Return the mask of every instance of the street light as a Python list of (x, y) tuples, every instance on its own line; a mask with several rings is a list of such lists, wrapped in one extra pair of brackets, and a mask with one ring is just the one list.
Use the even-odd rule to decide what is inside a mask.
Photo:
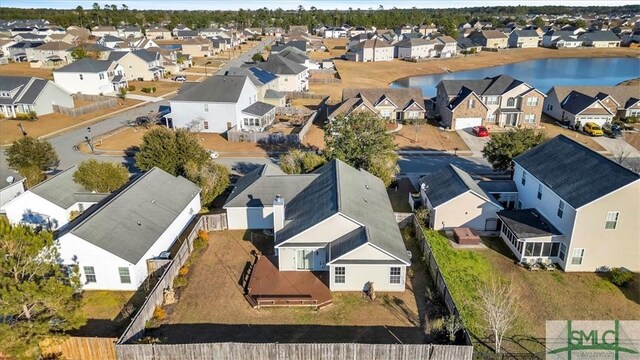
[(211, 64), (211, 61), (209, 61), (204, 64), (205, 70), (205, 76), (208, 76), (207, 69), (207, 65)]
[(88, 135), (88, 139), (91, 143), (92, 141), (91, 127), (87, 127)]

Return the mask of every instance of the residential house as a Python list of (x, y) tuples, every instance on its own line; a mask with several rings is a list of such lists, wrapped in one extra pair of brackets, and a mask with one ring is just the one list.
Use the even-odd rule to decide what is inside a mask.
[[(258, 94), (257, 101), (265, 101), (265, 95), (270, 90), (277, 92), (279, 90), (278, 85), (278, 76), (254, 66), (255, 67), (231, 67), (224, 75), (239, 75), (248, 77), (256, 88)], [(285, 104), (280, 105), (285, 107)]]
[(5, 178), (6, 182), (3, 186), (0, 190), (0, 214), (5, 214), (4, 206), (9, 202), (20, 195), (25, 192), (24, 183), (26, 179), (18, 174), (11, 171), (6, 173), (12, 174)]
[(457, 41), (449, 36), (438, 36), (435, 40), (439, 42), (435, 47), (436, 50), (439, 57), (443, 58), (447, 58), (452, 57), (457, 55)]
[(145, 38), (130, 38), (126, 40), (124, 44), (119, 47), (123, 48), (127, 48), (133, 50), (147, 49), (156, 47), (155, 48), (159, 47), (157, 43), (154, 40)]
[(514, 158), (513, 179), (518, 189), (518, 210), (497, 213), (502, 222), (501, 237), (519, 261), (550, 261), (558, 264), (566, 271), (597, 271), (620, 266), (632, 271), (640, 271), (640, 242), (637, 237), (640, 232), (640, 202), (631, 200), (640, 198), (640, 175), (603, 156), (579, 143), (560, 135)]
[(418, 88), (377, 88), (357, 89), (349, 88), (343, 90), (341, 102), (332, 108), (328, 116), (330, 120), (340, 116), (348, 116), (353, 113), (363, 111), (372, 113), (389, 120), (394, 121), (410, 121), (414, 119), (424, 119), (426, 110), (424, 107), (424, 103), (421, 90)]
[(53, 105), (71, 108), (74, 107), (73, 99), (70, 93), (51, 81), (32, 77), (10, 76), (0, 76), (0, 113), (9, 118), (15, 117), (21, 113), (26, 114), (33, 111), (38, 115), (46, 115), (54, 112)]
[(278, 54), (273, 54), (264, 62), (257, 63), (255, 66), (265, 71), (269, 72), (278, 76), (278, 87), (279, 91), (306, 91), (308, 88), (308, 69), (304, 66), (283, 57)]
[(198, 31), (192, 30), (181, 30), (177, 32), (176, 38), (179, 40), (186, 40), (191, 39), (200, 38), (200, 35)]
[(165, 73), (165, 69), (162, 65), (162, 56), (158, 53), (145, 50), (135, 50), (131, 51), (115, 51), (110, 53), (108, 60), (110, 61), (114, 61), (122, 65), (127, 80), (136, 80), (150, 81), (162, 79)]
[(79, 271), (82, 288), (86, 290), (103, 290), (134, 291), (145, 282), (150, 274), (147, 260), (156, 259), (164, 252), (168, 251), (200, 210), (200, 188), (185, 178), (171, 175), (158, 168), (154, 168), (144, 173), (104, 200), (78, 217), (57, 235), (57, 242), (62, 265), (76, 266)]
[(69, 33), (66, 33), (62, 34), (54, 34), (47, 36), (50, 40), (50, 42), (64, 42), (68, 43), (73, 44), (75, 45), (78, 41), (78, 37)]
[(319, 69), (320, 65), (315, 61), (310, 59), (306, 52), (299, 49), (291, 46), (287, 46), (287, 47), (279, 52), (278, 51), (278, 55), (284, 58), (292, 61), (301, 65), (302, 65), (308, 69)]
[(48, 36), (49, 35), (41, 35), (30, 33), (22, 33), (16, 35), (12, 37), (14, 41), (19, 42), (47, 42), (50, 40)]
[(118, 37), (120, 37), (124, 39), (133, 38), (139, 38), (144, 36), (140, 27), (136, 26), (122, 26), (117, 29)]
[(173, 37), (178, 37), (178, 33), (181, 31), (192, 31), (192, 29), (184, 25), (180, 24), (177, 25), (177, 26), (173, 28), (171, 32), (172, 32)]
[(145, 35), (147, 39), (154, 39), (152, 40), (159, 39), (163, 40), (166, 39), (171, 39), (172, 37), (172, 33), (168, 29), (161, 27), (158, 27), (154, 28), (150, 28), (146, 30), (146, 34)]
[(504, 49), (508, 47), (508, 42), (509, 38), (503, 33), (499, 31), (495, 30), (476, 30), (467, 37), (476, 43), (488, 48), (497, 49)]
[(107, 35), (115, 36), (119, 36), (119, 34), (116, 28), (112, 26), (97, 26), (93, 28), (92, 27), (91, 34), (97, 37), (103, 37)]
[(264, 34), (268, 36), (275, 36), (276, 38), (280, 38), (285, 32), (282, 28), (278, 27), (266, 27), (264, 30)]
[(343, 27), (330, 27), (324, 30), (324, 37), (327, 38), (342, 38), (347, 37), (347, 30)]
[(513, 30), (509, 35), (508, 43), (510, 48), (530, 48), (537, 47), (539, 42), (539, 37), (538, 33), (534, 30)]
[(80, 93), (92, 95), (96, 95), (112, 93), (120, 90), (120, 88), (129, 86), (127, 80), (123, 66), (114, 61), (104, 60), (81, 59), (63, 67), (53, 70), (54, 82), (59, 85), (70, 93)]
[(571, 126), (580, 128), (587, 122), (593, 122), (599, 125), (612, 121), (615, 115), (623, 119), (632, 116), (640, 116), (640, 87), (619, 85), (617, 86), (557, 86), (550, 89), (544, 102), (543, 112), (554, 118)]
[(207, 57), (213, 54), (212, 44), (209, 40), (197, 37), (181, 42), (182, 52), (189, 55), (193, 57)]
[(82, 41), (87, 41), (92, 34), (91, 31), (83, 27), (71, 26), (69, 26), (66, 30), (67, 34), (74, 36), (78, 39)]
[(404, 291), (407, 268), (410, 264), (410, 256), (404, 245), (385, 187), (380, 179), (363, 170), (358, 170), (339, 160), (334, 160), (309, 174), (287, 175), (274, 165), (263, 165), (239, 180), (224, 206), (226, 210), (230, 229), (268, 229), (273, 231), (278, 271), (317, 271), (329, 273), (329, 287), (331, 291), (362, 291), (374, 286), (376, 290), (385, 292)]
[(46, 66), (61, 66), (75, 60), (71, 57), (71, 51), (76, 46), (63, 42), (53, 41), (44, 44), (36, 48), (30, 48), (26, 50), (27, 57), (32, 60), (35, 60)]
[[(493, 231), (498, 230), (498, 218), (497, 213), (505, 209), (498, 199), (480, 186), (480, 182), (474, 179), (466, 172), (453, 164), (449, 164), (419, 179), (421, 201), (423, 206), (428, 209), (428, 218), (427, 223), (430, 228), (437, 230), (448, 230), (459, 227), (468, 227), (476, 230)], [(508, 191), (517, 195), (513, 182), (504, 182), (502, 192)]]
[(582, 40), (583, 46), (600, 47), (620, 47), (621, 40), (616, 34), (611, 31), (607, 30), (608, 31), (599, 31), (587, 32), (579, 36), (578, 39)]
[(267, 89), (269, 90), (266, 90), (262, 101), (268, 104), (270, 104), (276, 107), (285, 107), (286, 105), (287, 99), (286, 94), (283, 93), (283, 92), (271, 89)]
[(73, 175), (78, 168), (74, 165), (24, 192), (4, 205), (7, 218), (12, 223), (53, 230), (58, 230), (67, 224), (80, 213), (104, 199), (109, 194), (97, 193), (88, 191), (73, 181)]
[(349, 37), (357, 36), (362, 34), (366, 34), (371, 32), (371, 30), (363, 26), (356, 26), (349, 29), (347, 35)]
[(324, 36), (324, 34), (325, 30), (329, 27), (323, 25), (319, 25), (313, 28), (313, 34), (319, 36)]
[(429, 35), (438, 31), (438, 27), (434, 24), (433, 23), (426, 25), (427, 24), (422, 25), (418, 28), (418, 32), (422, 34), (424, 37), (429, 36)]
[(9, 53), (4, 55), (16, 62), (24, 62), (30, 60), (28, 57), (27, 52), (29, 49), (36, 48), (44, 44), (44, 42), (18, 42), (7, 47)]
[(539, 127), (545, 94), (525, 83), (506, 75), (500, 75), (479, 80), (443, 80), (437, 85), (436, 110), (440, 115), (442, 125), (448, 128), (458, 130), (483, 125), (489, 128), (496, 127)]
[(435, 47), (438, 43), (437, 41), (433, 40), (429, 40), (418, 38), (409, 38), (399, 42), (395, 44), (396, 50), (396, 57), (400, 59), (418, 59), (435, 57), (437, 54)]
[(122, 47), (126, 48), (128, 46), (124, 45), (125, 43), (125, 39), (115, 36), (110, 35), (106, 35), (98, 39), (97, 43), (99, 44), (113, 49)]
[(307, 33), (309, 32), (309, 28), (305, 25), (290, 25), (289, 28), (289, 33), (296, 33), (294, 32), (303, 33)]
[[(224, 76), (213, 76), (199, 83), (187, 83), (183, 84), (177, 96), (170, 100), (172, 122), (174, 127), (181, 128), (189, 128), (200, 132), (223, 133), (232, 128), (239, 130), (255, 130), (260, 127), (260, 131), (272, 124), (275, 117), (275, 107), (266, 103), (253, 105), (258, 102), (258, 91), (256, 87), (247, 76), (235, 75), (228, 75)], [(262, 115), (257, 114), (259, 111)]]
[(9, 57), (10, 53), (9, 48), (17, 43), (14, 40), (10, 39), (0, 39), (0, 51), (4, 56)]
[(90, 56), (88, 57), (94, 58), (98, 60), (106, 60), (114, 49), (105, 46), (98, 43), (83, 43), (69, 50), (72, 52), (76, 49), (81, 48)]
[(346, 55), (346, 59), (354, 61), (363, 62), (392, 61), (394, 57), (394, 45), (378, 38), (374, 38), (374, 39), (362, 41), (350, 48)]
[(457, 42), (458, 50), (460, 53), (469, 54), (477, 53), (482, 51), (482, 45), (475, 42), (471, 39), (467, 37), (458, 37)]
[(542, 40), (541, 44), (543, 47), (556, 48), (574, 48), (581, 47), (583, 42), (579, 37), (580, 36), (572, 31), (564, 31), (550, 30), (544, 34)]

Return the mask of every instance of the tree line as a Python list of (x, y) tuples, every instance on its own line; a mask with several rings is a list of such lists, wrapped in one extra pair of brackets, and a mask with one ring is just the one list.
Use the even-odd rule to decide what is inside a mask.
[(297, 10), (269, 9), (265, 7), (253, 10), (241, 9), (235, 11), (181, 10), (141, 10), (131, 9), (125, 4), (106, 4), (102, 6), (95, 2), (92, 7), (86, 9), (81, 6), (71, 9), (35, 9), (3, 8), (2, 18), (6, 20), (35, 19), (43, 18), (59, 26), (68, 26), (73, 25), (87, 27), (102, 25), (117, 25), (126, 24), (144, 26), (151, 23), (169, 22), (168, 28), (181, 24), (194, 28), (208, 27), (210, 23), (226, 24), (235, 23), (238, 28), (275, 26), (287, 29), (292, 25), (306, 25), (310, 29), (318, 25), (336, 26), (344, 24), (383, 28), (392, 28), (406, 23), (413, 24), (427, 24), (434, 23), (439, 26), (448, 27), (456, 27), (460, 24), (474, 20), (487, 21), (495, 21), (495, 16), (503, 16), (502, 21), (506, 22), (521, 19), (525, 14), (572, 15), (592, 13), (603, 14), (631, 14), (640, 12), (640, 5), (579, 7), (573, 6), (508, 6), (476, 7), (453, 9), (401, 9), (395, 8), (385, 9), (382, 5), (365, 9), (353, 8), (346, 10), (338, 10), (320, 9), (313, 6), (307, 9), (300, 5)]

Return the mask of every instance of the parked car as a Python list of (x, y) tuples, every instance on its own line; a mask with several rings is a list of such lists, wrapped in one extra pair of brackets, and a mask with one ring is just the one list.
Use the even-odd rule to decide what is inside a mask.
[(591, 136), (602, 136), (603, 132), (601, 128), (598, 124), (591, 122), (587, 122), (583, 127), (583, 131)]
[(208, 152), (211, 158), (214, 159), (218, 158), (219, 157), (219, 153), (216, 151), (212, 150), (208, 150)]
[(607, 123), (605, 123), (602, 127), (602, 132), (603, 130), (604, 134), (612, 138), (622, 137), (622, 130), (620, 126), (615, 124)]
[(475, 135), (479, 137), (485, 137), (489, 136), (489, 132), (487, 128), (483, 126), (475, 126), (477, 127), (473, 127), (472, 130)]
[(186, 81), (186, 76), (182, 75), (178, 75), (171, 78), (173, 79), (171, 80), (175, 81), (179, 81), (181, 82)]

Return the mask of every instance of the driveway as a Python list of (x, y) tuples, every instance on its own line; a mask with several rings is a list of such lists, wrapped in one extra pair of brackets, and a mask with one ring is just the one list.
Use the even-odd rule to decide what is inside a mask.
[(482, 157), (482, 151), (487, 142), (489, 141), (490, 137), (479, 137), (475, 136), (470, 128), (466, 129), (456, 130), (462, 139), (468, 146), (472, 153), (472, 157)]
[(629, 158), (636, 158), (640, 157), (640, 152), (621, 138), (612, 139), (612, 138), (601, 136), (599, 137), (593, 137), (592, 139), (599, 144), (606, 150), (612, 154), (613, 156), (617, 156), (622, 153), (629, 154)]

